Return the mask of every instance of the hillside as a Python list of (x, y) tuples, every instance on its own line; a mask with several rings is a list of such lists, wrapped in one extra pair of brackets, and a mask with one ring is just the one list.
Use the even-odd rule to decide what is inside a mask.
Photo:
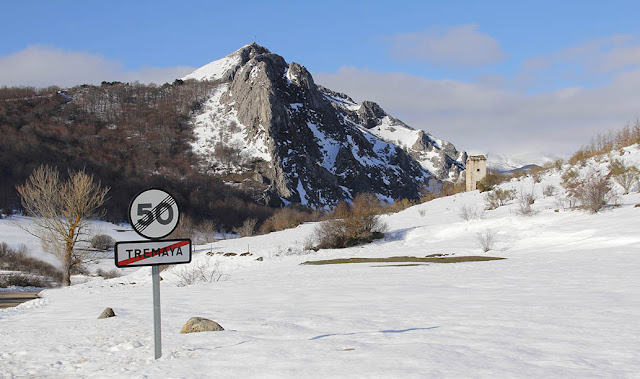
[[(538, 184), (530, 177), (501, 184), (500, 189), (534, 193), (536, 198), (531, 215), (520, 215), (517, 200), (465, 221), (460, 216), (464, 206), (480, 211), (485, 206), (485, 196), (477, 191), (436, 199), (381, 218), (390, 226), (385, 239), (368, 245), (338, 250), (302, 251), (316, 224), (304, 224), (297, 228), (261, 236), (220, 241), (197, 247), (192, 264), (170, 268), (162, 273), (163, 358), (153, 361), (152, 307), (149, 268), (109, 280), (98, 279), (68, 288), (44, 291), (43, 298), (0, 313), (0, 328), (5, 338), (0, 339), (0, 375), (9, 377), (22, 375), (45, 376), (193, 377), (209, 371), (227, 377), (559, 377), (634, 377), (640, 369), (636, 354), (640, 328), (636, 320), (640, 292), (633, 279), (639, 277), (637, 220), (640, 213), (638, 183), (626, 196), (616, 184), (617, 200), (597, 214), (564, 208), (560, 171), (553, 169), (541, 174)], [(439, 253), (452, 257), (478, 255), (508, 258), (489, 262), (404, 264), (367, 263), (320, 266), (300, 265), (303, 261), (352, 257), (426, 256)], [(192, 316), (209, 317), (227, 329), (216, 333), (179, 334), (180, 327)], [(185, 285), (183, 273), (201, 266), (224, 275), (218, 282)], [(637, 145), (614, 152), (612, 157), (640, 167), (640, 149)], [(609, 158), (602, 156), (588, 160), (580, 172), (609, 167)], [(493, 247), (486, 254), (479, 246), (478, 234), (494, 233)], [(106, 306), (113, 307), (118, 317), (106, 320), (95, 320)], [(250, 256), (225, 256), (215, 253), (246, 253)], [(555, 187), (556, 195), (544, 195), (549, 186)], [(0, 234), (8, 233), (6, 224), (0, 222)]]
[(0, 130), (5, 138), (0, 141), (0, 207), (6, 214), (21, 207), (14, 186), (24, 182), (33, 169), (42, 164), (52, 165), (64, 173), (68, 170), (86, 170), (111, 189), (106, 207), (108, 220), (125, 221), (126, 206), (134, 194), (146, 187), (162, 187), (176, 195), (185, 213), (196, 220), (211, 219), (228, 230), (248, 218), (265, 219), (273, 213), (273, 208), (291, 204), (327, 209), (342, 200), (351, 200), (361, 192), (372, 192), (390, 203), (397, 199), (418, 199), (426, 192), (438, 191), (442, 180), (457, 181), (463, 168), (467, 153), (457, 150), (451, 143), (410, 127), (387, 113), (377, 104), (367, 101), (358, 104), (348, 96), (317, 85), (304, 66), (291, 62), (259, 45), (251, 44), (176, 81), (159, 86), (134, 83), (104, 82), (99, 86), (84, 85), (62, 90), (58, 88), (0, 88)]

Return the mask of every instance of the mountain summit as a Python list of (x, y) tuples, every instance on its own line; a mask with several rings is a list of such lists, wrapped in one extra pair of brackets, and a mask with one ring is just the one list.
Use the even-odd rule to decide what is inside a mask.
[(375, 192), (381, 199), (419, 198), (421, 189), (435, 190), (439, 180), (455, 180), (463, 169), (466, 153), (457, 151), (451, 143), (439, 140), (423, 131), (415, 130), (389, 115), (378, 104), (368, 101), (358, 104), (348, 96), (317, 85), (305, 67), (294, 62), (288, 63), (280, 56), (259, 45), (252, 43), (221, 59), (207, 64), (183, 78), (212, 82), (214, 89), (195, 119), (195, 134), (194, 151), (203, 158), (205, 171), (239, 176), (243, 181), (261, 185), (265, 202), (273, 204), (283, 201), (318, 207), (330, 206), (340, 200), (351, 199), (359, 192)]

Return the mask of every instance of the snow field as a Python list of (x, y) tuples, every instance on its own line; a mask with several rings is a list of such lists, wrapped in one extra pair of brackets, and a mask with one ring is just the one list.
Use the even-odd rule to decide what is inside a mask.
[[(161, 272), (163, 358), (153, 361), (152, 304), (149, 268), (140, 269), (126, 276), (109, 280), (99, 279), (68, 288), (44, 291), (43, 298), (0, 312), (0, 377), (116, 377), (185, 378), (209, 376), (236, 377), (537, 377), (638, 377), (640, 329), (636, 316), (640, 307), (640, 236), (638, 232), (640, 193), (619, 196), (619, 206), (595, 214), (559, 209), (556, 197), (542, 197), (542, 187), (551, 184), (559, 188), (560, 174), (552, 171), (534, 186), (531, 178), (502, 184), (503, 189), (535, 190), (534, 216), (521, 216), (516, 201), (485, 213), (482, 219), (463, 221), (459, 215), (461, 206), (484, 207), (483, 193), (473, 192), (437, 199), (382, 218), (390, 227), (385, 239), (365, 246), (298, 255), (315, 224), (261, 236), (229, 240), (198, 246), (191, 266), (209, 260), (228, 276), (227, 280), (179, 287), (176, 272), (188, 264)], [(306, 260), (353, 257), (424, 256), (435, 253), (508, 257), (500, 261), (402, 266), (387, 264), (299, 265)], [(213, 333), (179, 334), (180, 327), (192, 316), (210, 317), (227, 330)], [(477, 243), (477, 233), (489, 229), (496, 231), (495, 249), (483, 254)], [(254, 255), (243, 257), (208, 256), (206, 252), (248, 252)], [(119, 316), (105, 320), (96, 319), (107, 305)], [(630, 162), (640, 160), (636, 147), (622, 157)]]

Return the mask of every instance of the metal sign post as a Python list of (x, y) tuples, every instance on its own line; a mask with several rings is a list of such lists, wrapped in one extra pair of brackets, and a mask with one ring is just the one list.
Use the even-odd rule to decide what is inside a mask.
[(165, 191), (153, 188), (143, 191), (134, 197), (129, 207), (129, 218), (134, 231), (149, 241), (128, 241), (116, 243), (114, 251), (115, 265), (119, 267), (152, 266), (152, 272), (155, 359), (159, 359), (162, 355), (161, 334), (160, 285), (159, 265), (189, 263), (191, 259), (192, 248), (190, 239), (172, 240), (160, 240), (173, 232), (179, 223), (179, 210), (175, 198)]
[(155, 264), (152, 268), (153, 303), (154, 325), (154, 339), (155, 353), (154, 355), (155, 359), (159, 359), (162, 355), (161, 336), (161, 318), (160, 297), (160, 293), (159, 266)]

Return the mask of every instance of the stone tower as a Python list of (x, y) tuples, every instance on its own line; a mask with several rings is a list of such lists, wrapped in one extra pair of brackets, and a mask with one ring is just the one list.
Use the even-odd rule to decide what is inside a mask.
[(468, 156), (466, 163), (466, 192), (472, 191), (478, 189), (478, 182), (484, 178), (487, 174), (486, 163), (486, 157), (482, 155), (476, 156)]

